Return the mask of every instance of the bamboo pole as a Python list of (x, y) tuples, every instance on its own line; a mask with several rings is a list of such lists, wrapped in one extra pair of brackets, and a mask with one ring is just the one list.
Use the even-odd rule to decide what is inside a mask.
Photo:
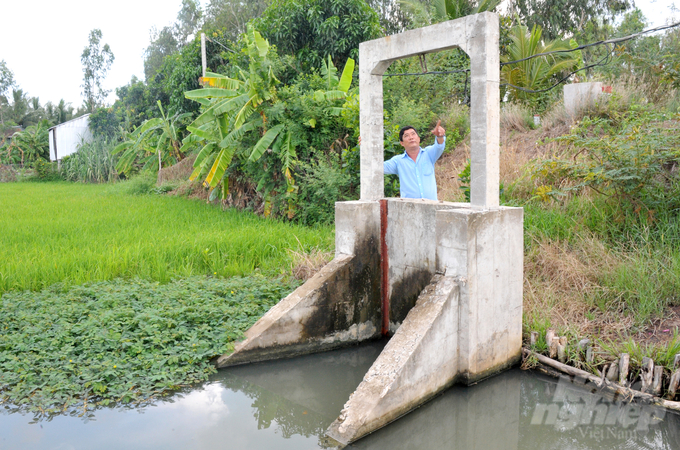
[(640, 376), (642, 385), (641, 390), (642, 392), (651, 393), (651, 389), (653, 381), (654, 371), (654, 363), (652, 359), (648, 357), (643, 357), (642, 361), (641, 370)]
[(557, 352), (558, 360), (563, 363), (565, 363), (567, 358), (566, 354), (567, 340), (566, 336), (559, 337), (559, 338), (557, 346)]
[(532, 348), (535, 347), (538, 340), (538, 332), (536, 331), (531, 331), (530, 340), (530, 345)]

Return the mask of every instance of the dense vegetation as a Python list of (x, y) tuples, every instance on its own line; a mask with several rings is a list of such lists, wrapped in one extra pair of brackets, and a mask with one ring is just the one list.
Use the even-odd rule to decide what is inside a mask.
[(0, 286), (2, 314), (0, 336), (0, 401), (43, 415), (92, 407), (112, 401), (137, 402), (204, 379), (215, 370), (208, 360), (227, 351), (232, 341), (242, 338), (242, 332), (299, 283), (289, 276), (298, 255), (330, 249), (333, 232), (327, 228), (311, 229), (268, 220), (241, 211), (224, 212), (189, 199), (154, 195), (137, 195), (155, 187), (153, 179), (144, 184), (140, 179), (112, 186), (57, 183), (0, 183), (0, 207), (14, 212), (3, 216), (0, 226)]
[(296, 284), (270, 280), (260, 276), (226, 279), (198, 276), (163, 284), (140, 280), (118, 280), (90, 283), (69, 288), (60, 283), (40, 292), (12, 292), (2, 296), (3, 326), (0, 332), (0, 402), (8, 403), (18, 410), (33, 411), (38, 417), (77, 410), (81, 413), (113, 402), (138, 403), (205, 379), (216, 370), (209, 360), (230, 350), (234, 340), (243, 339), (242, 333), (292, 289)]

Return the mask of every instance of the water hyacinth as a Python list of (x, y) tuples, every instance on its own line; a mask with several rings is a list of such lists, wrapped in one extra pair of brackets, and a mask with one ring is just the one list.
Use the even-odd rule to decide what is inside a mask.
[(206, 380), (215, 370), (209, 359), (229, 351), (235, 340), (272, 306), (291, 291), (296, 285), (260, 276), (224, 279), (197, 276), (167, 284), (138, 280), (120, 280), (93, 283), (67, 288), (57, 284), (40, 292), (16, 292), (4, 294), (1, 299), (3, 315), (0, 324), (0, 401), (19, 411), (31, 411), (40, 417), (70, 411), (83, 411), (114, 402), (139, 403), (187, 385)]

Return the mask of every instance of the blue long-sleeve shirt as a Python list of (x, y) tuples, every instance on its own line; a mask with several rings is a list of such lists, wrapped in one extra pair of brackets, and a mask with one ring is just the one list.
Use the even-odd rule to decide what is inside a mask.
[(425, 148), (421, 148), (415, 162), (406, 152), (402, 154), (394, 156), (389, 160), (384, 162), (384, 174), (395, 174), (399, 176), (400, 184), (400, 196), (403, 198), (421, 198), (437, 200), (437, 189), (434, 168), (435, 163), (442, 154), (445, 148), (445, 136), (444, 141), (441, 145), (435, 140), (434, 144)]

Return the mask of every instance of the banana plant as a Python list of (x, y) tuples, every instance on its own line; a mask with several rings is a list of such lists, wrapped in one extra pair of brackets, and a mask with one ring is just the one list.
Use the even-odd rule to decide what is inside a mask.
[(178, 123), (191, 116), (191, 113), (176, 114), (171, 116), (164, 111), (159, 100), (157, 103), (161, 114), (161, 118), (154, 118), (146, 121), (132, 132), (127, 140), (116, 146), (112, 152), (114, 154), (122, 153), (116, 166), (118, 172), (128, 175), (136, 165), (141, 164), (143, 170), (160, 170), (164, 165), (168, 166), (174, 164), (182, 158), (182, 148), (179, 133)]
[[(210, 188), (210, 199), (219, 195), (223, 198), (228, 195), (228, 179), (226, 172), (243, 137), (248, 133), (258, 133), (259, 139), (248, 151), (248, 161), (257, 162), (267, 150), (271, 150), (281, 163), (281, 172), (285, 178), (289, 218), (294, 217), (297, 189), (293, 173), (297, 158), (296, 149), (291, 138), (291, 133), (284, 121), (270, 120), (268, 114), (275, 105), (279, 105), (276, 86), (279, 82), (273, 72), (271, 62), (268, 58), (270, 43), (249, 25), (245, 37), (249, 60), (248, 72), (240, 71), (240, 80), (209, 72), (202, 80), (203, 89), (185, 92), (185, 97), (202, 103), (202, 113), (187, 129), (191, 133), (183, 142), (185, 147), (199, 143), (202, 147), (194, 163), (194, 170), (189, 180), (202, 179), (205, 187)], [(329, 55), (328, 64), (324, 64), (322, 74), (327, 81), (327, 91), (316, 91), (314, 100), (321, 102), (344, 98), (350, 86), (354, 69), (354, 61), (349, 59), (339, 80)], [(329, 107), (329, 112), (338, 115), (342, 108)], [(264, 193), (267, 204), (268, 193)], [(265, 206), (265, 212), (270, 210)]]

